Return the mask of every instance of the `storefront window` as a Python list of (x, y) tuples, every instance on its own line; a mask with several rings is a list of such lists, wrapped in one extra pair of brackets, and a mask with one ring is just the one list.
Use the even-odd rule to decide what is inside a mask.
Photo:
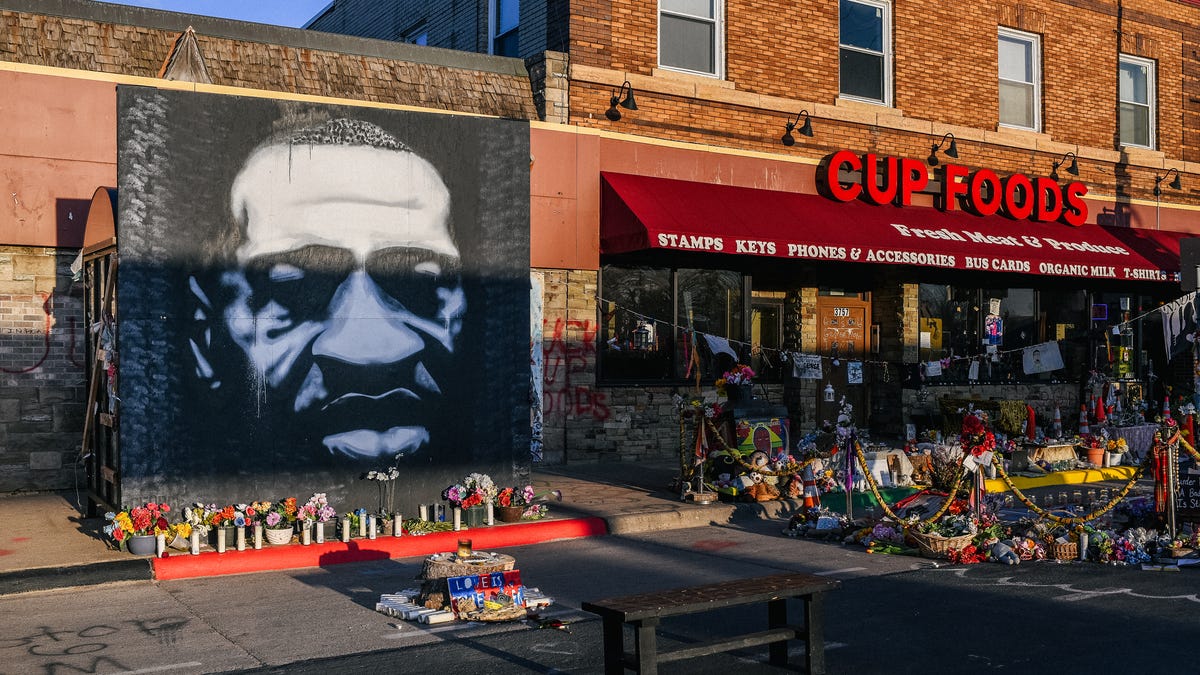
[[(998, 289), (964, 289), (946, 285), (922, 284), (919, 288), (919, 359), (923, 362), (938, 361), (946, 364), (940, 376), (930, 379), (931, 383), (938, 382), (1036, 380), (1077, 378), (1086, 362), (1088, 339), (1088, 311), (1085, 291), (1061, 291), (1020, 288)], [(1051, 371), (1026, 373), (1023, 360), (1025, 348), (1051, 341), (1056, 342), (1064, 365)]]
[[(599, 340), (599, 372), (602, 380), (612, 382), (678, 381), (694, 378), (698, 370), (703, 382), (710, 382), (739, 359), (750, 357), (749, 345), (744, 342), (745, 292), (742, 274), (735, 272), (715, 270), (644, 268), (604, 266), (601, 273), (601, 326)], [(694, 341), (688, 331), (689, 325), (696, 333)], [(737, 357), (724, 351), (726, 345)]]

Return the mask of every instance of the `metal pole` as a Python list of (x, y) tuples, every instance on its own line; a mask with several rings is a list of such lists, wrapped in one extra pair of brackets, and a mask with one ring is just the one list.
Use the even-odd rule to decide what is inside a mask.
[(1170, 538), (1174, 539), (1176, 532), (1176, 480), (1178, 473), (1178, 444), (1171, 444), (1167, 449), (1167, 460), (1168, 464), (1167, 471), (1168, 517), (1168, 526)]

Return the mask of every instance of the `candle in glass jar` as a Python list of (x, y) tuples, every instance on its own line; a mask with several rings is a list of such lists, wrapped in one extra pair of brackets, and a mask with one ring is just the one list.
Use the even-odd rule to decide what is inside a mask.
[(253, 537), (253, 548), (256, 550), (261, 550), (263, 545), (263, 527), (261, 522), (257, 522), (254, 524)]
[(193, 529), (190, 535), (190, 553), (193, 555), (199, 555), (199, 532), (195, 529)]
[(350, 536), (350, 520), (348, 515), (342, 517), (341, 526), (341, 542), (349, 542)]
[(393, 536), (398, 537), (402, 536), (403, 530), (403, 521), (402, 514), (396, 513), (393, 522)]
[(237, 527), (236, 532), (236, 549), (239, 551), (244, 551), (246, 546), (245, 527)]

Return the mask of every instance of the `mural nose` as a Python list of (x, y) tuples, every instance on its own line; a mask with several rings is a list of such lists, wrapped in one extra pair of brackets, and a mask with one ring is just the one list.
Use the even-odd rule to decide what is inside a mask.
[(325, 328), (313, 344), (313, 355), (356, 364), (381, 364), (398, 362), (420, 351), (424, 344), (423, 338), (408, 325), (406, 311), (388, 298), (363, 270), (356, 270), (338, 288), (331, 301)]

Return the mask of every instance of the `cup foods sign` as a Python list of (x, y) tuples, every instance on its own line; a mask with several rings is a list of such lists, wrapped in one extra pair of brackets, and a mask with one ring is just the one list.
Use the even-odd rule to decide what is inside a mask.
[[(1073, 226), (1085, 224), (1088, 213), (1083, 197), (1088, 193), (1086, 185), (1078, 181), (1060, 185), (1055, 179), (1014, 174), (1003, 178), (989, 168), (970, 172), (966, 166), (947, 164), (939, 169), (941, 187), (935, 198), (935, 206), (942, 211), (964, 210), (979, 216), (1002, 215), (1015, 220), (1029, 220), (1037, 222), (1059, 222)], [(823, 158), (817, 173), (817, 189), (826, 197), (843, 202), (862, 199), (875, 204), (912, 205), (912, 195), (927, 189), (929, 179), (925, 165), (917, 159), (876, 156), (873, 152), (860, 156), (848, 150), (842, 150)], [(858, 181), (842, 182), (842, 171), (859, 173)]]

